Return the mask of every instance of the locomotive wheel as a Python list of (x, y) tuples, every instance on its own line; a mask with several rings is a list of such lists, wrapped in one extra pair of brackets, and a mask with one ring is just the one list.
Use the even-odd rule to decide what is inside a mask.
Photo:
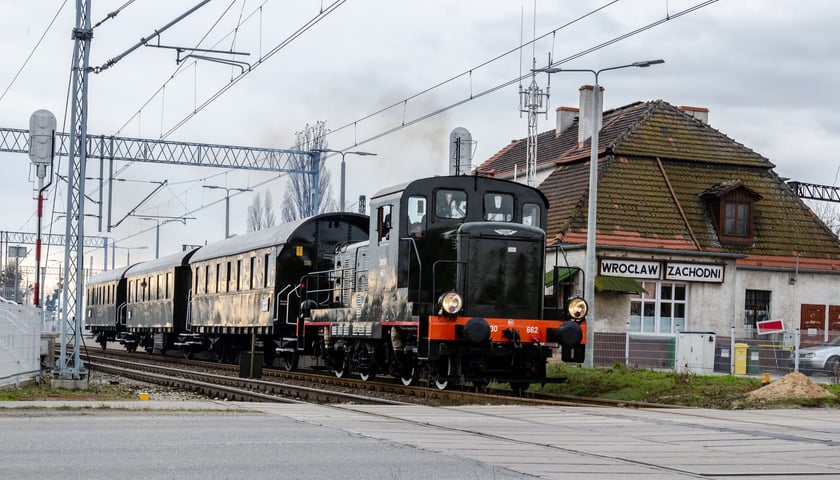
[(372, 380), (376, 377), (375, 352), (375, 348), (371, 345), (363, 344), (360, 348), (356, 361), (359, 368), (360, 377), (362, 381), (368, 381)]
[(340, 362), (337, 367), (333, 368), (333, 372), (337, 378), (342, 378), (346, 377), (349, 372), (350, 374), (350, 366), (346, 359), (342, 358)]
[(452, 362), (451, 357), (446, 356), (444, 368), (440, 368), (441, 366), (439, 363), (438, 368), (438, 372), (434, 376), (434, 381), (435, 385), (438, 389), (443, 390), (447, 389), (450, 383), (449, 378), (451, 374), (452, 368)]
[(417, 378), (415, 367), (411, 367), (409, 372), (404, 372), (400, 377), (401, 383), (405, 386), (410, 386), (415, 382)]
[(298, 362), (299, 358), (297, 354), (293, 352), (284, 352), (283, 354), (284, 366), (285, 370), (290, 372), (296, 370), (298, 366)]

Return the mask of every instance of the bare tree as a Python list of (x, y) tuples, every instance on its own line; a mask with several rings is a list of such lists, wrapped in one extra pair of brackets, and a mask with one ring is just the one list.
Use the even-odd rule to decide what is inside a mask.
[(808, 205), (817, 217), (825, 223), (826, 225), (835, 235), (840, 236), (840, 210), (838, 203), (834, 202), (813, 200), (805, 200), (806, 205)]
[(2, 270), (2, 275), (0, 275), (0, 295), (8, 300), (12, 300), (17, 301), (24, 296), (23, 290), (21, 288), (22, 276), (20, 273), (19, 266), (13, 263), (8, 263)]
[[(281, 216), (284, 222), (288, 222), (309, 216), (312, 211), (319, 213), (338, 210), (332, 197), (331, 184), (329, 172), (324, 168), (325, 159), (321, 158), (319, 163), (318, 202), (317, 208), (312, 208), (313, 177), (308, 173), (289, 173), (289, 185), (285, 192), (284, 199), (281, 209)], [(302, 132), (297, 132), (294, 150), (309, 151), (326, 148), (325, 138), (326, 126), (322, 120), (313, 125), (307, 125)], [(308, 155), (292, 155), (290, 169), (308, 172), (312, 170), (312, 157)]]
[(251, 204), (248, 208), (247, 221), (247, 231), (252, 232), (272, 227), (275, 225), (275, 218), (272, 198), (269, 190), (265, 190), (261, 198), (259, 193), (256, 194)]

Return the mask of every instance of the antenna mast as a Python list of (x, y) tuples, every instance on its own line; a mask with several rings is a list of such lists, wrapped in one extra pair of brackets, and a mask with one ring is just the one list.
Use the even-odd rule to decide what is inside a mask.
[[(538, 127), (538, 114), (547, 114), (547, 100), (549, 96), (549, 86), (544, 93), (536, 81), (536, 73), (541, 70), (536, 69), (536, 59), (533, 59), (533, 67), (531, 71), (531, 82), (527, 90), (520, 86), (520, 118), (522, 113), (527, 113), (528, 117), (528, 128), (526, 162), (526, 179), (527, 185), (534, 187), (536, 182), (537, 145)], [(552, 64), (549, 57), (549, 65)]]

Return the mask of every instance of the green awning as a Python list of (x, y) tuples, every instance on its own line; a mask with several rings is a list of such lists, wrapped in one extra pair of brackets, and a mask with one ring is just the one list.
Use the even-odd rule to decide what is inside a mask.
[[(557, 267), (558, 282), (563, 282), (567, 280), (579, 271), (579, 269), (575, 267)], [(546, 272), (544, 279), (545, 287), (549, 287), (553, 285), (554, 281), (554, 273), (553, 269)]]
[(639, 282), (632, 278), (601, 275), (596, 277), (594, 282), (596, 291), (601, 292), (630, 293), (642, 293), (646, 291)]

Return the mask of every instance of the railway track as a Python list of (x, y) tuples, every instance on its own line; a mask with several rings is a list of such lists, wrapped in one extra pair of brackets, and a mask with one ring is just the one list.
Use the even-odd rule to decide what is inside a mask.
[(334, 390), (314, 388), (272, 381), (249, 379), (197, 370), (164, 366), (157, 362), (119, 359), (109, 355), (97, 355), (89, 354), (84, 357), (90, 369), (140, 381), (162, 385), (174, 388), (189, 390), (209, 397), (237, 401), (292, 403), (345, 403), (391, 405), (404, 403), (384, 398), (362, 395)]
[(116, 350), (103, 350), (84, 356), (92, 369), (125, 377), (191, 391), (207, 396), (239, 401), (276, 402), (344, 403), (365, 404), (420, 404), (436, 406), (492, 405), (596, 406), (634, 408), (673, 408), (673, 406), (592, 398), (586, 398), (529, 392), (519, 394), (503, 389), (484, 389), (476, 391), (465, 388), (454, 390), (442, 390), (422, 385), (407, 386), (389, 379), (369, 381), (346, 377), (338, 378), (331, 373), (322, 373), (308, 370), (288, 372), (284, 368), (262, 368), (262, 379), (239, 378), (239, 365), (219, 363), (178, 357), (153, 356)]

